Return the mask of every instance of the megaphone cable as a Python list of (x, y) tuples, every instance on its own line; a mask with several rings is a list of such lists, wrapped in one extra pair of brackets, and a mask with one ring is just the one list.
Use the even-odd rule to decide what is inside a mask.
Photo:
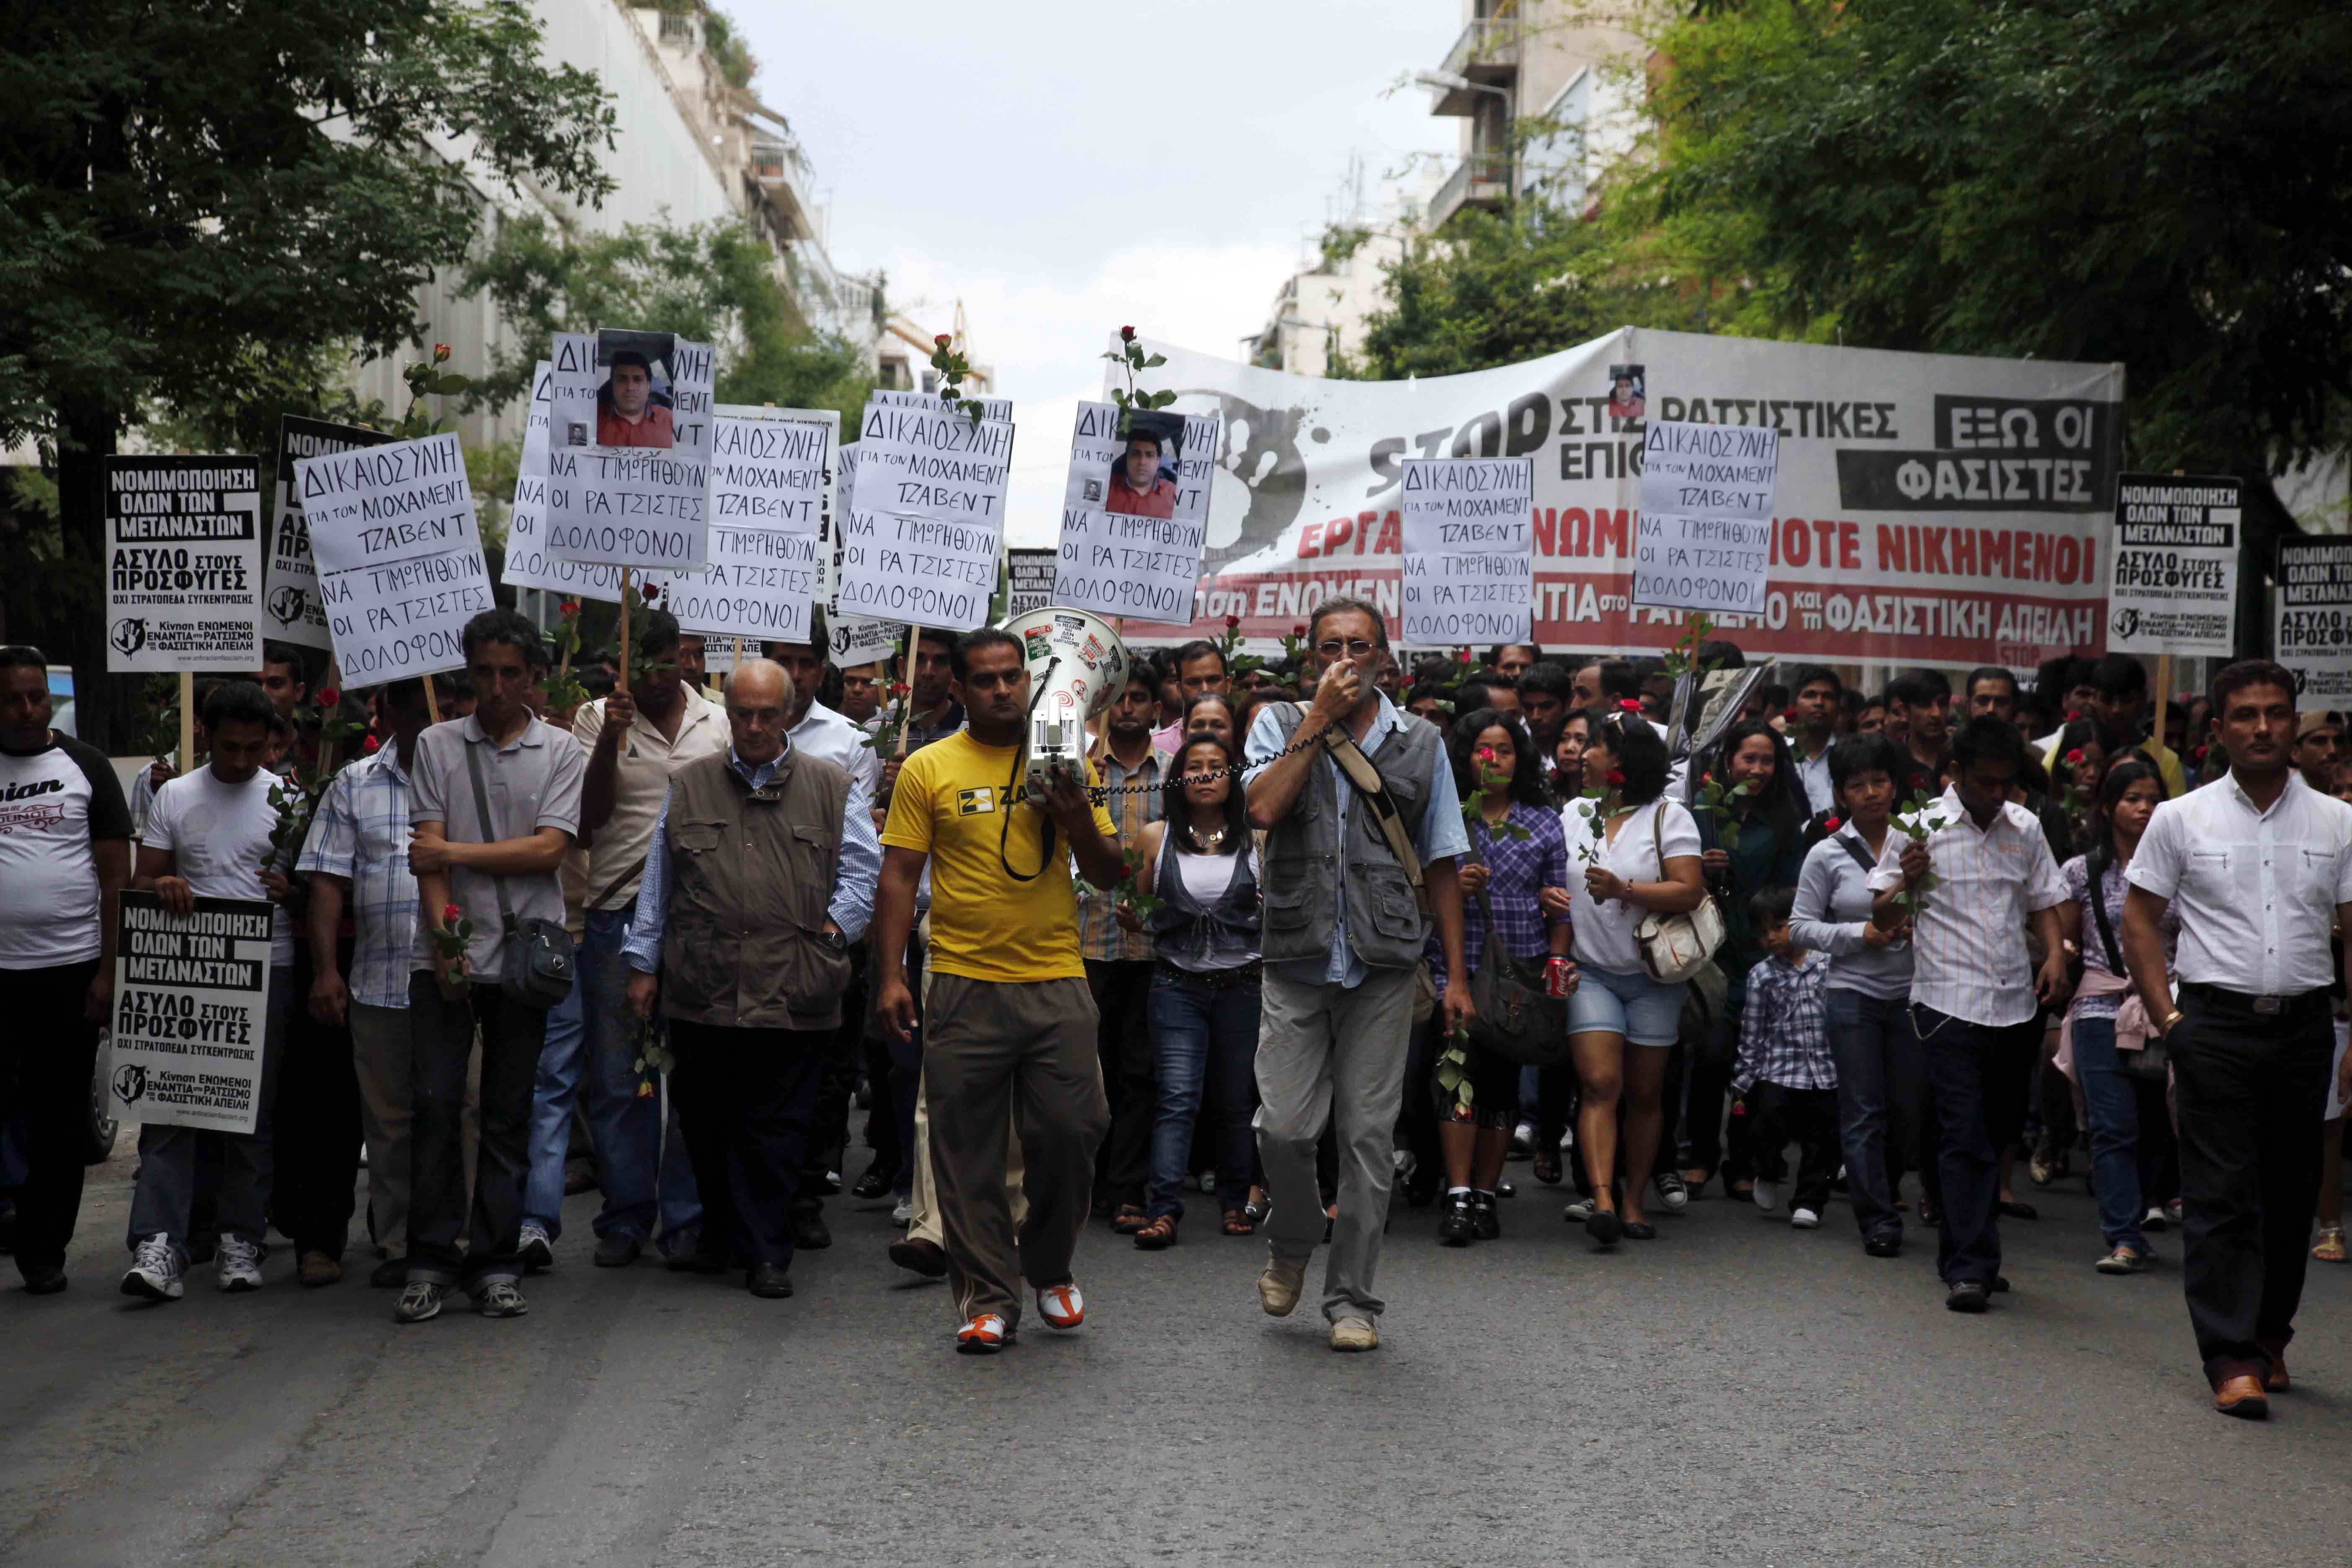
[(1015, 755), (1013, 770), (1005, 787), (1000, 835), (1000, 862), (1007, 876), (1020, 883), (1035, 879), (1051, 862), (1055, 847), (1056, 826), (1050, 814), (1045, 814), (1040, 867), (1034, 872), (1024, 875), (1012, 868), (1009, 861), (1009, 830), (1017, 791), (1023, 781), (1030, 734), (1034, 731), (1035, 708), (1043, 701), (1052, 672), (1061, 662), (1059, 655), (1051, 656), (1043, 675), (1033, 679), (1033, 697), (1024, 716), (1023, 742)]

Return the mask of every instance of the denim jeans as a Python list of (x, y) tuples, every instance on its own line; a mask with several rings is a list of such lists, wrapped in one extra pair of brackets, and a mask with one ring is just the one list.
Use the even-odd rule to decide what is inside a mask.
[(2110, 1016), (2076, 1018), (2072, 1027), (2073, 1054), (2089, 1128), (2092, 1173), (2103, 1235), (2109, 1247), (2126, 1246), (2145, 1256), (2148, 1249), (2141, 1227), (2146, 1178), (2154, 1173), (2143, 1171), (2139, 1135), (2141, 1085), (2127, 1072), (2116, 1042), (2115, 1020)]
[(1907, 1008), (1907, 1024), (1917, 1044), (1933, 1094), (1937, 1122), (1937, 1157), (1940, 1174), (1938, 1275), (1948, 1286), (1971, 1280), (1990, 1287), (2000, 1271), (2001, 1255), (1998, 1228), (1998, 1153), (1988, 1121), (1988, 1101), (2000, 1092), (1992, 1078), (2014, 1066), (1999, 1027), (1976, 1025), (1915, 1004)]
[(1833, 986), (1823, 992), (1825, 1022), (1836, 1069), (1841, 1144), (1846, 1167), (1850, 1201), (1858, 1228), (1865, 1239), (1881, 1237), (1900, 1238), (1903, 1226), (1895, 1204), (1906, 1156), (1915, 1144), (1915, 1113), (1919, 1103), (1922, 1066), (1918, 1047), (1905, 1019), (1906, 998), (1878, 998), (1853, 989)]
[(1263, 992), (1257, 984), (1213, 989), (1196, 980), (1178, 978), (1162, 970), (1154, 978), (1146, 1002), (1158, 1088), (1150, 1142), (1150, 1173), (1146, 1206), (1149, 1215), (1181, 1215), (1194, 1121), (1213, 1054), (1223, 1101), (1203, 1123), (1218, 1131), (1214, 1148), (1220, 1204), (1229, 1209), (1245, 1205), (1251, 1171), (1253, 1093)]
[(247, 1135), (159, 1123), (142, 1125), (139, 1172), (131, 1205), (126, 1246), (133, 1251), (143, 1238), (162, 1232), (184, 1258), (196, 1186), (199, 1147), (218, 1149), (217, 1224), (220, 1231), (262, 1246), (265, 1240), (275, 1170), (272, 1119), (278, 1068), (296, 998), (291, 964), (273, 965), (269, 980), (261, 1085), (255, 1130)]
[(666, 1250), (679, 1250), (682, 1237), (699, 1224), (700, 1209), (682, 1139), (672, 1137), (665, 1152), (663, 1102), (659, 1095), (640, 1097), (633, 1018), (625, 1006), (629, 969), (621, 951), (630, 919), (624, 911), (591, 911), (581, 945), (574, 995), (563, 1006), (577, 1006), (577, 1026), (558, 1024), (562, 1007), (549, 1015), (548, 1040), (539, 1062), (531, 1119), (531, 1184), (525, 1218), (544, 1227), (551, 1238), (560, 1236), (563, 1163), (574, 1096), (585, 1090), (590, 1133), (604, 1201), (593, 1226), (599, 1239), (625, 1237), (650, 1242), (659, 1227)]

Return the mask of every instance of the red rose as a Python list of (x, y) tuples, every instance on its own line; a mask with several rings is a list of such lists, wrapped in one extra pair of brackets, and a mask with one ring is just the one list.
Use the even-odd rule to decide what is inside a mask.
[(433, 351), (433, 359), (436, 363), (446, 363), (451, 356), (451, 347), (446, 343), (435, 343)]
[(2081, 717), (2080, 711), (2069, 710), (2064, 716), (2064, 721), (2070, 723), (2074, 721)]
[(1493, 747), (1480, 747), (1475, 754), (1478, 761), (1491, 763), (1496, 760), (1496, 754)]
[(1606, 784), (1612, 787), (1621, 787), (1625, 782), (1625, 775), (1622, 770), (1612, 768), (1607, 771), (1605, 777)]
[(454, 903), (446, 904), (442, 912), (445, 924), (454, 926), (463, 919), (463, 912), (460, 907)]
[(1457, 655), (1457, 662), (1464, 664), (1470, 664), (1473, 660), (1473, 651), (1466, 647), (1460, 650)]
[(1823, 826), (1826, 830), (1832, 833), (1838, 830), (1842, 825), (1842, 819), (1832, 815), (1824, 819)]
[(364, 736), (362, 740), (362, 749), (365, 753), (373, 754), (380, 749), (381, 742), (377, 736), (372, 733)]
[(1792, 723), (1797, 721), (1801, 717), (1799, 710), (1792, 706), (1786, 710), (1783, 716), (1785, 721)]
[(560, 605), (560, 615), (566, 620), (575, 618), (580, 615), (582, 606), (578, 600), (566, 600)]
[(2071, 765), (2080, 765), (2084, 760), (2084, 752), (2079, 747), (2068, 751), (2064, 754), (2063, 761)]
[(888, 693), (892, 698), (903, 698), (908, 696), (910, 689), (906, 682), (894, 683), (889, 687)]
[(1241, 619), (1238, 616), (1230, 614), (1223, 617), (1223, 624), (1229, 631), (1237, 628), (1241, 623)]
[(1123, 325), (1119, 330), (1120, 339), (1124, 342), (1132, 342), (1136, 336), (1135, 329), (1130, 325)]
[(1291, 634), (1293, 637), (1304, 638), (1307, 634), (1307, 627), (1303, 624), (1294, 625)]
[(642, 584), (641, 591), (645, 603), (651, 604), (661, 595), (662, 590), (658, 584), (648, 583)]
[(935, 336), (935, 343), (940, 347), (944, 348), (951, 342), (951, 334), (946, 333), (941, 333)]
[(1639, 714), (1643, 710), (1643, 703), (1638, 700), (1631, 698), (1620, 699), (1618, 706), (1621, 711), (1630, 714)]

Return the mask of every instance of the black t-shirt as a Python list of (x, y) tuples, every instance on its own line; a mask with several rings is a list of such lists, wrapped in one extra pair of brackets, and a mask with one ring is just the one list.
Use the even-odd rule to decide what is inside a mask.
[(134, 832), (122, 792), (109, 760), (93, 747), (52, 730), (50, 744), (28, 755), (0, 751), (0, 969), (25, 970), (86, 962), (100, 956), (100, 892), (92, 845), (97, 840), (128, 840)]

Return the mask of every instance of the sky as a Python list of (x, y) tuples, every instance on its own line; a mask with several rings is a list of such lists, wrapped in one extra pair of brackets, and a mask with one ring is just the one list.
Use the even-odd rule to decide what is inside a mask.
[(1101, 395), (1101, 350), (1118, 326), (1229, 358), (1266, 322), (1275, 298), (1344, 187), (1351, 154), (1361, 154), (1368, 199), (1377, 202), (1379, 176), (1420, 152), (1452, 153), (1458, 121), (1430, 116), (1427, 90), (1394, 83), (1439, 64), (1463, 25), (1459, 0), (1178, 0), (1148, 8), (1097, 8), (1039, 0), (902, 0), (891, 5), (724, 0), (761, 64), (753, 91), (789, 120), (814, 169), (814, 195), (830, 205), (829, 251), (845, 270), (885, 270), (892, 305), (928, 332), (950, 330), (956, 300), (965, 303), (972, 360), (995, 369), (998, 394), (1015, 399), (1014, 534), (1039, 532), (1034, 520), (1055, 518), (1076, 401)]

